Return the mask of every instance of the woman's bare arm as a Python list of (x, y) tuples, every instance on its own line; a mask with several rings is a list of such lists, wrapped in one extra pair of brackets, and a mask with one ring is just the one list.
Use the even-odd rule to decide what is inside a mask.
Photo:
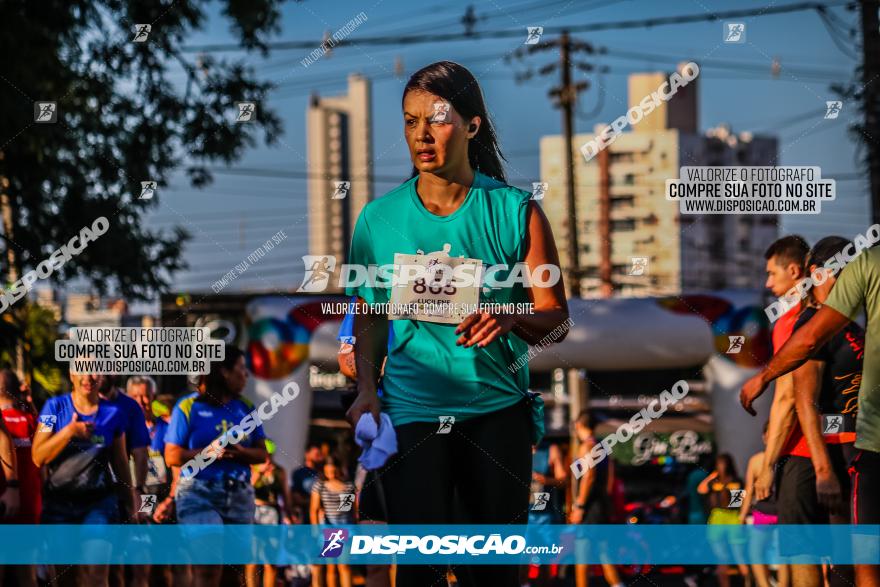
[[(472, 314), (463, 320), (456, 330), (456, 334), (462, 334), (456, 343), (466, 347), (485, 346), (510, 330), (531, 345), (537, 344), (549, 334), (558, 328), (559, 335), (552, 342), (561, 342), (565, 337), (570, 326), (568, 309), (561, 272), (556, 283), (548, 287), (533, 285), (525, 289), (534, 313), (509, 314), (505, 313), (494, 314), (487, 312)], [(541, 265), (559, 266), (558, 253), (549, 222), (540, 207), (533, 202), (529, 202), (527, 214), (528, 224), (525, 247), (525, 261), (530, 273), (534, 274)]]

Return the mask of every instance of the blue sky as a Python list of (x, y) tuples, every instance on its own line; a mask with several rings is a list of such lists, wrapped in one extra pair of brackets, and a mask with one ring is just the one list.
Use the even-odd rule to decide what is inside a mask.
[[(276, 146), (251, 150), (235, 167), (269, 169), (280, 172), (305, 172), (305, 114), (310, 91), (330, 96), (345, 91), (347, 74), (357, 71), (373, 79), (373, 147), (376, 175), (393, 179), (375, 183), (377, 197), (408, 177), (409, 165), (403, 136), (399, 103), (406, 77), (424, 65), (447, 58), (468, 66), (480, 81), (508, 160), (509, 183), (526, 188), (539, 177), (538, 143), (541, 136), (560, 133), (560, 113), (552, 107), (545, 93), (557, 80), (555, 75), (516, 84), (514, 74), (559, 58), (551, 51), (507, 64), (502, 58), (521, 46), (527, 26), (557, 27), (782, 6), (793, 2), (705, 1), (529, 1), (476, 3), (477, 31), (520, 30), (523, 38), (486, 39), (400, 46), (357, 45), (358, 38), (404, 34), (460, 33), (467, 2), (449, 2), (422, 7), (416, 3), (391, 0), (368, 2), (306, 0), (284, 5), (280, 41), (313, 41), (316, 49), (325, 31), (334, 32), (363, 11), (367, 18), (349, 38), (355, 46), (338, 48), (306, 68), (299, 63), (312, 49), (275, 50), (268, 59), (239, 51), (226, 54), (252, 64), (259, 77), (280, 83), (268, 103), (284, 120), (285, 134)], [(589, 132), (597, 122), (609, 122), (626, 111), (626, 75), (637, 72), (670, 70), (682, 59), (700, 62), (700, 129), (727, 123), (735, 130), (778, 135), (782, 165), (819, 165), (825, 175), (852, 173), (861, 167), (845, 126), (856, 115), (855, 104), (845, 104), (838, 120), (822, 120), (826, 100), (834, 99), (829, 84), (850, 80), (856, 61), (837, 46), (819, 16), (813, 11), (746, 18), (746, 44), (723, 44), (721, 21), (579, 33), (574, 37), (608, 49), (608, 54), (590, 59), (611, 69), (599, 79), (589, 74), (593, 86), (581, 96), (580, 111), (590, 113), (600, 106), (597, 116), (576, 119), (577, 132)], [(175, 284), (179, 290), (203, 291), (280, 229), (289, 237), (225, 290), (296, 288), (302, 273), (301, 255), (307, 253), (306, 180), (218, 173), (215, 183), (205, 190), (192, 190), (181, 177), (160, 194), (160, 206), (148, 221), (152, 226), (184, 225), (196, 236), (185, 253), (192, 270), (176, 275)], [(812, 242), (831, 233), (851, 237), (867, 228), (870, 219), (865, 179), (837, 182), (838, 201), (823, 204), (821, 215), (785, 217), (782, 230), (801, 233)], [(227, 22), (215, 13), (204, 30), (187, 40), (187, 45), (233, 42)], [(831, 2), (827, 4), (841, 25), (855, 25), (858, 16)], [(770, 73), (773, 58), (780, 60), (782, 73), (775, 80)], [(395, 58), (403, 59), (404, 77), (394, 77)], [(842, 40), (854, 52), (853, 42)]]

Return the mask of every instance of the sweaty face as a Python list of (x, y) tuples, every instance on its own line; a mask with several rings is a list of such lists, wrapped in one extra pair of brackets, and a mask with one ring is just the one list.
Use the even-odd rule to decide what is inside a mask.
[(794, 263), (790, 263), (784, 266), (780, 264), (779, 258), (775, 255), (767, 260), (766, 266), (767, 280), (764, 286), (768, 289), (777, 297), (782, 296), (796, 284), (801, 277), (801, 272)]
[[(454, 108), (449, 101), (429, 93), (416, 90), (406, 94), (403, 105), (404, 115), (404, 131), (413, 164), (420, 172), (436, 173), (455, 169), (468, 159), (468, 135), (475, 136), (481, 120), (478, 116), (466, 121)], [(467, 129), (470, 124), (477, 125), (471, 130)]]

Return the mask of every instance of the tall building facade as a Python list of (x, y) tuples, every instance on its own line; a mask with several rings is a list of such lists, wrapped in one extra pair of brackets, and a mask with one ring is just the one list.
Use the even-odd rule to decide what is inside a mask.
[[(729, 128), (721, 127), (698, 134), (696, 79), (607, 146), (610, 223), (609, 231), (611, 276), (615, 295), (644, 296), (677, 294), (683, 290), (761, 287), (764, 281), (764, 250), (779, 235), (777, 215), (680, 215), (678, 203), (665, 199), (665, 180), (679, 177), (680, 166), (737, 166), (777, 164), (777, 138), (732, 133)], [(578, 149), (597, 135), (579, 134), (574, 136), (575, 194), (578, 229), (578, 260), (582, 271), (581, 288), (583, 297), (598, 297), (601, 287), (600, 271), (602, 235), (599, 224), (601, 161), (597, 156), (587, 162)], [(564, 270), (568, 267), (564, 142), (559, 135), (542, 137), (540, 144), (541, 181), (549, 183), (548, 193), (541, 203), (553, 227)], [(668, 76), (660, 73), (632, 75), (629, 80), (629, 104), (630, 108), (657, 89)], [(633, 271), (634, 258), (647, 258), (644, 270)], [(596, 125), (596, 134), (606, 125)]]
[[(358, 214), (370, 198), (373, 190), (371, 114), (371, 91), (369, 79), (357, 74), (348, 76), (348, 93), (342, 96), (322, 97), (313, 95), (307, 111), (307, 129), (309, 244), (309, 255), (335, 256), (339, 265), (346, 261), (351, 237)], [(349, 182), (344, 194), (339, 189), (340, 182)]]

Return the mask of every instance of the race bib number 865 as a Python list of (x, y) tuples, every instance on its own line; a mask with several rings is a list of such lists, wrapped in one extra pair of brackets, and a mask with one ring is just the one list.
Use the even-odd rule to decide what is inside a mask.
[(449, 324), (457, 324), (475, 309), (479, 301), (481, 261), (477, 259), (448, 257), (449, 245), (441, 252), (413, 255), (397, 253), (394, 258), (395, 285), (392, 289), (389, 319), (406, 319)]

